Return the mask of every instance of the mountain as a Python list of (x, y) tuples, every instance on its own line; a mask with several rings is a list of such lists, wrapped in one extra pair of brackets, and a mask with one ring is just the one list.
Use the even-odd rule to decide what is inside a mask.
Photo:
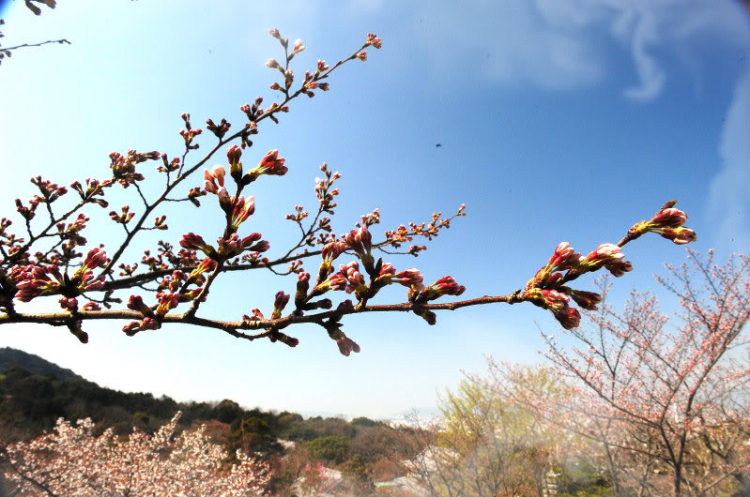
[(49, 376), (63, 382), (71, 380), (83, 380), (83, 378), (72, 371), (61, 367), (42, 358), (36, 355), (8, 347), (0, 348), (0, 374), (14, 366), (18, 366), (35, 375)]
[(276, 443), (277, 439), (305, 442), (327, 437), (343, 437), (353, 440), (359, 432), (378, 430), (387, 431), (386, 425), (363, 417), (347, 420), (339, 417), (317, 416), (306, 419), (298, 413), (265, 411), (258, 408), (248, 409), (229, 399), (218, 402), (178, 402), (167, 396), (157, 398), (146, 392), (124, 392), (100, 386), (37, 356), (9, 348), (0, 348), (0, 439), (13, 440), (30, 438), (53, 428), (57, 419), (64, 418), (71, 421), (90, 417), (97, 425), (98, 429), (113, 428), (118, 435), (130, 434), (134, 427), (151, 434), (181, 411), (179, 425), (182, 430), (198, 424), (208, 423), (218, 439), (226, 443), (233, 453), (242, 443), (245, 449), (256, 452), (271, 452), (282, 450)]

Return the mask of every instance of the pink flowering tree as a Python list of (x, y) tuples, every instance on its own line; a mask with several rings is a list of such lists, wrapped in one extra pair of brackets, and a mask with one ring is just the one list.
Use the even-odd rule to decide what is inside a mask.
[[(535, 413), (540, 421), (562, 427), (590, 444), (583, 445), (580, 456), (608, 475), (616, 495), (629, 492), (640, 495), (729, 495), (745, 485), (750, 471), (750, 397), (750, 364), (741, 350), (750, 343), (745, 326), (750, 318), (750, 256), (734, 255), (725, 266), (714, 265), (712, 252), (705, 260), (689, 250), (689, 263), (679, 268), (668, 266), (672, 278), (658, 278), (664, 287), (678, 298), (681, 308), (678, 325), (672, 326), (653, 295), (633, 293), (623, 313), (615, 313), (611, 307), (600, 301), (598, 312), (589, 311), (590, 325), (566, 331), (578, 345), (572, 348), (559, 345), (553, 334), (543, 334), (549, 348), (546, 354), (553, 364), (553, 376), (560, 378), (555, 395), (536, 386), (522, 368), (508, 364), (490, 363), (495, 387)], [(608, 283), (600, 282), (605, 296)]]
[[(111, 153), (109, 170), (104, 180), (91, 177), (64, 187), (37, 176), (30, 181), (39, 191), (29, 201), (15, 200), (20, 224), (3, 217), (0, 223), (0, 324), (37, 323), (65, 327), (84, 344), (89, 340), (83, 324), (93, 320), (126, 320), (123, 330), (128, 336), (174, 324), (206, 327), (249, 341), (267, 339), (294, 347), (300, 342), (289, 331), (294, 324), (317, 324), (335, 341), (344, 356), (361, 349), (342, 329), (342, 319), (351, 314), (382, 312), (410, 312), (435, 325), (437, 311), (484, 304), (529, 302), (551, 312), (567, 330), (577, 327), (581, 316), (569, 299), (583, 308), (592, 308), (600, 299), (599, 295), (572, 288), (571, 283), (584, 274), (604, 269), (619, 277), (633, 268), (620, 249), (647, 232), (656, 233), (680, 245), (696, 240), (695, 233), (684, 226), (687, 216), (669, 201), (652, 219), (635, 224), (618, 243), (603, 243), (585, 256), (561, 242), (549, 260), (524, 287), (504, 294), (436, 304), (442, 297), (462, 295), (466, 289), (450, 276), (426, 278), (417, 268), (396, 269), (395, 264), (382, 258), (400, 254), (415, 256), (427, 246), (410, 243), (417, 239), (431, 240), (464, 212), (463, 204), (452, 218), (434, 214), (429, 222), (403, 225), (385, 231), (379, 238), (371, 232), (380, 217), (379, 210), (363, 215), (360, 222), (340, 236), (335, 234), (331, 219), (335, 213), (338, 175), (323, 164), (315, 186), (317, 205), (310, 213), (300, 204), (286, 217), (300, 229), (299, 242), (278, 251), (265, 235), (245, 228), (257, 209), (251, 191), (257, 182), (272, 181), (285, 175), (288, 165), (278, 149), (253, 157), (252, 138), (268, 120), (278, 123), (296, 98), (330, 91), (328, 79), (348, 61), (366, 61), (369, 48), (381, 49), (381, 40), (372, 33), (353, 54), (331, 65), (322, 60), (301, 78), (290, 68), (295, 55), (306, 49), (301, 39), (291, 43), (276, 30), (270, 30), (283, 49), (283, 58), (265, 63), (279, 78), (269, 87), (277, 93), (279, 100), (264, 108), (262, 97), (240, 107), (244, 123), (235, 128), (225, 119), (207, 119), (205, 128), (194, 127), (190, 114), (182, 114), (184, 149), (177, 155), (159, 151)], [(263, 270), (296, 280), (281, 284), (272, 299), (253, 309), (238, 309), (237, 315), (223, 320), (205, 316), (200, 310), (217, 279), (228, 272)], [(177, 235), (138, 255), (133, 242), (147, 230), (169, 231), (168, 221), (179, 207), (198, 208), (205, 202), (218, 203), (222, 213), (219, 237), (193, 232)], [(90, 211), (107, 208), (112, 222), (122, 227), (122, 239), (104, 243), (89, 231)], [(373, 305), (380, 290), (390, 285), (402, 285), (406, 289), (404, 302)], [(117, 187), (133, 194), (135, 204), (116, 207), (109, 204), (110, 192)], [(164, 183), (163, 193), (153, 196), (141, 185), (146, 179), (143, 168), (151, 162), (150, 179)], [(25, 304), (49, 299), (61, 309), (56, 312), (33, 312)], [(207, 168), (208, 161), (223, 153), (227, 163)], [(334, 302), (334, 295), (349, 295)]]
[(109, 429), (99, 436), (93, 436), (94, 424), (90, 419), (78, 420), (76, 427), (60, 418), (54, 431), (29, 442), (22, 442), (6, 447), (4, 455), (10, 469), (6, 475), (9, 481), (16, 484), (21, 496), (181, 496), (206, 495), (247, 496), (262, 495), (270, 479), (270, 472), (267, 464), (240, 452), (236, 456), (236, 463), (226, 464), (227, 455), (221, 445), (210, 442), (202, 427), (197, 430), (176, 435), (175, 431), (180, 413), (151, 436), (135, 430), (125, 441), (118, 437)]

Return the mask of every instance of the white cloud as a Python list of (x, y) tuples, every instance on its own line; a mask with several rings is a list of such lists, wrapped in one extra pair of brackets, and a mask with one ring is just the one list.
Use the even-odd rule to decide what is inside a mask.
[(595, 45), (587, 42), (586, 35), (572, 32), (566, 26), (558, 27), (546, 22), (532, 2), (516, 1), (490, 2), (479, 0), (444, 4), (439, 8), (415, 13), (415, 30), (427, 49), (431, 69), (444, 73), (472, 74), (478, 71), (488, 80), (504, 84), (529, 83), (546, 89), (566, 89), (593, 84), (601, 78), (603, 71), (601, 57), (597, 56)]
[(747, 253), (750, 244), (750, 192), (747, 187), (750, 183), (750, 148), (747, 140), (750, 135), (750, 116), (747, 111), (750, 106), (750, 71), (738, 81), (732, 102), (727, 112), (719, 144), (719, 155), (721, 159), (721, 169), (711, 182), (709, 191), (708, 214), (711, 223), (715, 228), (712, 241), (715, 246)]
[(475, 0), (445, 4), (439, 8), (415, 12), (415, 29), (428, 49), (432, 67), (444, 72), (479, 69), (489, 80), (504, 84), (529, 85), (547, 89), (565, 90), (589, 86), (597, 83), (606, 76), (606, 61), (601, 37), (608, 36), (629, 52), (637, 78), (633, 85), (624, 85), (623, 96), (636, 101), (649, 101), (659, 95), (667, 80), (666, 69), (655, 54), (688, 43), (696, 34), (708, 31), (713, 36), (733, 45), (744, 46), (747, 40), (747, 29), (741, 6), (729, 1), (703, 2), (695, 0), (538, 0), (531, 2), (524, 0), (505, 0), (501, 2)]

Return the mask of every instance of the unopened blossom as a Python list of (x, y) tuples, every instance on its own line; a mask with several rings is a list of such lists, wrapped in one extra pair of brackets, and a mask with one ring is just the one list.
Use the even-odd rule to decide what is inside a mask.
[(457, 284), (453, 277), (449, 276), (445, 276), (426, 287), (419, 289), (412, 287), (411, 290), (417, 290), (409, 292), (409, 300), (416, 303), (425, 303), (429, 301), (434, 300), (444, 295), (452, 295), (456, 296), (460, 295), (465, 291), (465, 287)]
[(298, 308), (302, 305), (307, 298), (307, 293), (309, 289), (310, 285), (310, 274), (304, 271), (298, 274), (298, 279), (296, 287), (295, 298), (295, 304)]
[(218, 249), (218, 254), (225, 258), (230, 258), (238, 255), (242, 253), (244, 249), (242, 241), (236, 233), (234, 233), (226, 238), (222, 237), (217, 239)]
[(367, 52), (365, 51), (363, 51), (356, 54), (355, 57), (364, 62), (367, 61)]
[(609, 243), (602, 243), (593, 251), (579, 261), (577, 269), (583, 272), (595, 271), (602, 267), (607, 268), (613, 275), (618, 277), (632, 269), (632, 265), (628, 262), (623, 260), (624, 256), (619, 246)]
[(157, 316), (162, 316), (166, 315), (169, 310), (176, 308), (180, 301), (182, 297), (180, 293), (164, 292), (160, 292), (156, 295), (159, 302), (155, 312)]
[(274, 309), (272, 313), (272, 319), (279, 319), (283, 311), (290, 299), (290, 295), (283, 292), (284, 291), (280, 291), (276, 293), (274, 303)]
[(188, 250), (199, 250), (205, 253), (206, 255), (211, 256), (215, 253), (214, 248), (207, 244), (201, 236), (191, 232), (183, 234), (182, 238), (180, 241), (180, 246)]
[(259, 241), (259, 242), (249, 246), (245, 246), (243, 241), (243, 247), (244, 247), (248, 250), (256, 253), (259, 252), (263, 252), (267, 251), (270, 247), (270, 243), (269, 242), (265, 240), (264, 240)]
[(245, 248), (251, 247), (254, 243), (262, 239), (262, 234), (257, 232), (255, 232), (243, 238), (242, 239), (242, 246)]
[(87, 256), (81, 269), (86, 270), (94, 269), (105, 266), (109, 260), (106, 255), (106, 252), (101, 248), (97, 247), (90, 250)]
[(239, 196), (234, 203), (234, 206), (231, 217), (231, 226), (236, 229), (250, 216), (255, 212), (255, 200), (253, 196), (246, 199), (242, 196)]
[(347, 264), (339, 266), (340, 272), (343, 275), (347, 282), (345, 289), (346, 293), (355, 293), (358, 299), (363, 299), (367, 293), (367, 288), (364, 277), (360, 271), (359, 265), (355, 260)]
[(465, 291), (465, 287), (462, 285), (458, 285), (453, 277), (449, 276), (445, 276), (438, 280), (431, 285), (430, 284), (430, 289), (437, 291), (441, 295), (448, 295), (459, 296)]
[(392, 281), (392, 276), (396, 275), (396, 269), (392, 263), (386, 263), (383, 263), (379, 271), (378, 280), (385, 281), (389, 283)]
[(271, 150), (266, 155), (258, 164), (255, 169), (258, 176), (263, 174), (283, 176), (288, 170), (288, 168), (284, 166), (285, 158), (279, 157), (278, 150)]
[(298, 53), (304, 51), (306, 47), (305, 46), (303, 40), (299, 39), (295, 40), (295, 41), (293, 45), (293, 51), (294, 53)]
[(344, 290), (347, 286), (347, 280), (345, 276), (342, 272), (338, 272), (329, 276), (327, 279), (316, 285), (314, 291), (319, 294), (323, 293), (329, 290)]
[(210, 172), (207, 168), (204, 171), (204, 189), (208, 192), (216, 194), (219, 188), (224, 186), (225, 168), (221, 165), (214, 165)]
[(155, 330), (160, 329), (161, 325), (160, 321), (154, 318), (149, 317), (145, 317), (140, 321), (135, 321), (130, 323), (122, 328), (123, 332), (127, 335), (132, 337), (140, 331), (151, 330)]
[(360, 255), (369, 254), (372, 247), (372, 237), (366, 225), (362, 225), (358, 230), (351, 230), (348, 234), (343, 237), (344, 242), (346, 242), (348, 248)]
[(676, 244), (681, 245), (697, 241), (697, 234), (691, 229), (683, 227), (677, 227), (675, 228), (661, 228), (648, 230), (660, 235), (661, 236), (672, 241)]
[(304, 304), (303, 309), (306, 311), (319, 309), (323, 309), (327, 310), (332, 308), (333, 304), (332, 300), (325, 298), (327, 299), (323, 299), (315, 301), (310, 301)]
[(529, 301), (537, 306), (551, 311), (560, 324), (566, 329), (570, 330), (577, 327), (580, 323), (580, 314), (578, 310), (569, 306), (569, 297), (563, 293), (556, 290), (541, 290), (537, 288), (533, 288), (523, 292), (523, 299)]
[(575, 251), (568, 242), (561, 242), (556, 248), (548, 263), (549, 267), (557, 271), (563, 271), (575, 266), (579, 259), (579, 255)]
[(430, 325), (436, 325), (436, 314), (430, 310), (419, 307), (415, 307), (412, 312), (421, 317)]
[(62, 287), (63, 279), (58, 267), (53, 265), (45, 266), (32, 265), (23, 266), (17, 266), (13, 268), (10, 274), (10, 278), (14, 281), (17, 291), (15, 298), (23, 302), (29, 302), (34, 298), (45, 293), (51, 293)]
[(231, 165), (239, 162), (242, 155), (242, 150), (238, 145), (233, 145), (228, 149), (226, 153), (229, 164)]
[(341, 354), (347, 357), (352, 353), (350, 352), (359, 353), (361, 349), (359, 345), (348, 337), (344, 337), (336, 341), (338, 347)]
[(368, 46), (372, 46), (378, 49), (382, 48), (382, 41), (381, 39), (377, 37), (377, 35), (372, 33), (368, 33), (367, 36), (367, 41), (366, 43)]
[(676, 244), (685, 244), (693, 242), (697, 240), (696, 233), (691, 229), (684, 227), (688, 217), (684, 212), (673, 207), (677, 203), (676, 199), (668, 202), (655, 214), (653, 218), (647, 221), (642, 221), (631, 227), (628, 233), (628, 238), (631, 240), (637, 238), (643, 234), (649, 232), (657, 233), (659, 235), (672, 241)]
[(132, 310), (139, 312), (145, 316), (154, 316), (153, 310), (145, 304), (141, 296), (137, 295), (131, 295), (128, 301), (127, 307)]
[(61, 297), (58, 302), (63, 309), (73, 312), (77, 311), (78, 307), (78, 302), (76, 298)]
[(280, 38), (280, 33), (278, 29), (271, 29), (270, 31), (269, 29), (269, 34), (275, 38)]
[(90, 301), (83, 305), (83, 311), (101, 311), (101, 306), (96, 302)]
[(546, 265), (541, 268), (530, 281), (526, 283), (526, 288), (553, 288), (559, 285), (563, 279), (563, 275), (559, 272), (577, 268), (582, 256), (573, 249), (568, 242), (562, 242), (558, 244)]
[(396, 274), (395, 275), (393, 281), (407, 287), (421, 288), (423, 281), (423, 277), (421, 273), (418, 269), (414, 268), (407, 268), (407, 269)]
[(270, 59), (266, 61), (265, 65), (270, 68), (274, 68), (273, 69), (280, 67), (279, 66), (278, 62), (274, 59)]
[(241, 147), (234, 145), (227, 150), (227, 158), (229, 162), (229, 174), (236, 182), (240, 182), (243, 172), (242, 164), (240, 160), (242, 153)]
[(229, 123), (226, 119), (222, 119), (218, 125), (214, 123), (213, 119), (207, 119), (206, 126), (217, 138), (222, 139), (231, 127), (231, 123)]
[(565, 287), (561, 288), (561, 290), (568, 294), (581, 308), (589, 310), (596, 310), (598, 309), (597, 305), (602, 302), (602, 296), (598, 293), (587, 291), (577, 290)]

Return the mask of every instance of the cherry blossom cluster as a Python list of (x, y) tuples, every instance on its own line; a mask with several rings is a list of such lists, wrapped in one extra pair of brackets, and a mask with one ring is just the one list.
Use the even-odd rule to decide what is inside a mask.
[(621, 246), (647, 232), (657, 233), (677, 244), (684, 244), (697, 239), (694, 231), (684, 227), (687, 217), (684, 212), (674, 208), (676, 201), (670, 201), (663, 206), (651, 220), (639, 222), (631, 228), (625, 238), (618, 244), (602, 243), (596, 249), (585, 256), (575, 252), (568, 242), (561, 242), (556, 248), (549, 260), (535, 275), (517, 295), (518, 301), (527, 301), (552, 312), (555, 318), (565, 329), (570, 330), (579, 326), (581, 317), (578, 309), (570, 306), (570, 298), (582, 308), (588, 310), (595, 310), (602, 299), (600, 294), (593, 292), (573, 289), (565, 284), (584, 274), (597, 271), (604, 268), (617, 278), (632, 270), (632, 264), (624, 259)]
[(203, 426), (194, 431), (177, 432), (179, 413), (152, 436), (136, 430), (125, 439), (116, 436), (111, 428), (98, 436), (94, 435), (96, 425), (89, 419), (79, 420), (75, 426), (61, 418), (57, 423), (54, 431), (31, 441), (9, 445), (3, 454), (10, 467), (5, 477), (17, 486), (20, 495), (37, 496), (55, 495), (76, 496), (101, 495), (122, 496), (137, 495), (172, 496), (213, 495), (242, 496), (263, 495), (270, 480), (270, 470), (267, 463), (238, 451), (233, 463), (228, 463), (228, 455), (220, 445), (210, 442)]

